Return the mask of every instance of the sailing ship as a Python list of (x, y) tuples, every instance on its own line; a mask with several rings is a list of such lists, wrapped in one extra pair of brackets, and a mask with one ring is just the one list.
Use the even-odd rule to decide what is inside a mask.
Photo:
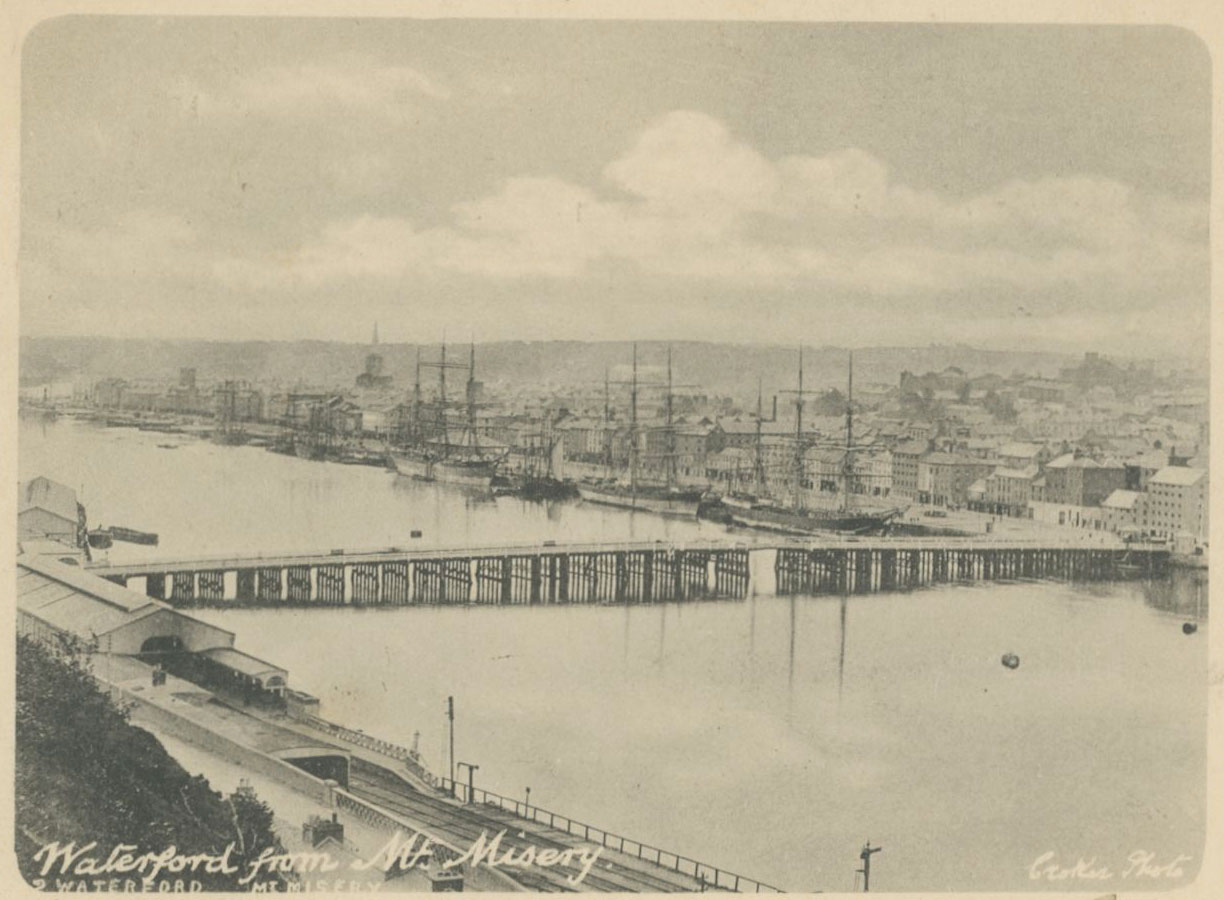
[(851, 353), (849, 368), (845, 441), (835, 499), (825, 504), (809, 504), (804, 488), (810, 483), (805, 474), (805, 457), (809, 444), (803, 433), (804, 390), (803, 385), (803, 353), (800, 347), (799, 358), (798, 389), (796, 393), (796, 431), (794, 439), (789, 495), (781, 500), (768, 496), (762, 454), (760, 396), (758, 400), (756, 455), (754, 470), (755, 493), (730, 493), (721, 498), (720, 518), (737, 525), (799, 535), (826, 532), (858, 534), (877, 534), (886, 532), (893, 520), (904, 513), (905, 507), (885, 506), (875, 502), (858, 490), (859, 477), (855, 465), (855, 449), (853, 437), (853, 357)]
[(633, 350), (632, 379), (630, 383), (630, 418), (628, 432), (628, 469), (611, 475), (611, 447), (610, 408), (605, 401), (605, 425), (606, 455), (610, 475), (603, 479), (585, 479), (577, 484), (579, 497), (589, 502), (672, 516), (695, 517), (706, 490), (680, 486), (676, 474), (675, 426), (673, 408), (671, 353), (668, 349), (665, 439), (668, 448), (662, 455), (664, 462), (663, 482), (643, 476), (641, 469), (642, 454), (640, 445), (643, 432), (639, 425), (637, 412), (640, 383), (638, 379), (637, 348), (635, 343)]
[(239, 445), (247, 443), (248, 436), (238, 413), (238, 394), (248, 387), (233, 380), (228, 380), (216, 389), (217, 406), (216, 411), (217, 425), (212, 434), (212, 438), (215, 442), (226, 445)]
[(553, 429), (551, 414), (545, 414), (540, 431), (526, 435), (527, 445), (514, 454), (517, 458), (517, 465), (511, 463), (509, 455), (502, 474), (494, 483), (494, 493), (499, 492), (498, 479), (505, 482), (501, 492), (520, 496), (525, 499), (538, 501), (568, 499), (578, 496), (574, 485), (557, 477), (559, 459), (563, 458), (562, 449), (562, 436)]
[[(398, 473), (421, 480), (462, 485), (487, 489), (491, 487), (504, 451), (480, 445), (476, 426), (477, 384), (475, 380), (475, 351), (472, 343), (469, 365), (446, 361), (446, 342), (442, 343), (439, 362), (422, 363), (418, 357), (410, 417), (397, 445), (388, 448), (388, 458)], [(451, 428), (447, 415), (449, 407), (446, 396), (446, 371), (454, 368), (466, 368), (468, 372), (466, 391), (466, 422), (458, 439), (451, 440)], [(432, 422), (425, 416), (421, 393), (420, 372), (422, 366), (437, 368), (439, 372), (439, 393)]]

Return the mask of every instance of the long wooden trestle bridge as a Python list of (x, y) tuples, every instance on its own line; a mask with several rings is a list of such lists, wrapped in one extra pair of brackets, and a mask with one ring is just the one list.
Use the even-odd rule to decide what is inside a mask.
[(1094, 546), (1089, 544), (975, 539), (830, 539), (821, 541), (581, 544), (543, 544), (462, 549), (385, 549), (315, 553), (92, 564), (89, 569), (122, 586), (139, 579), (146, 594), (182, 606), (334, 606), (487, 605), (593, 603), (638, 603), (676, 600), (741, 598), (753, 593), (857, 593), (913, 589), (933, 584), (989, 580), (1049, 579), (1091, 581), (1162, 577), (1168, 571), (1169, 551), (1164, 545)]

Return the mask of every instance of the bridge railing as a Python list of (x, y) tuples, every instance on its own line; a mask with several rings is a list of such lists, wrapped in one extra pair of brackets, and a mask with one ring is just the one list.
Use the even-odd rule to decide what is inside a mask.
[[(737, 892), (784, 893), (782, 889), (692, 858), (626, 837), (552, 811), (476, 787), (474, 794), (475, 802), (496, 807), (514, 815), (602, 846), (693, 878), (706, 889), (718, 889)], [(453, 795), (468, 798), (468, 785), (443, 777), (438, 778), (438, 786)]]
[(243, 567), (258, 568), (261, 562), (293, 563), (361, 562), (363, 558), (396, 557), (410, 556), (428, 559), (439, 556), (482, 557), (538, 553), (566, 553), (640, 551), (655, 549), (686, 550), (725, 550), (750, 549), (773, 546), (778, 542), (763, 538), (756, 541), (720, 541), (716, 540), (688, 541), (558, 542), (550, 540), (468, 547), (396, 546), (338, 549), (271, 551), (239, 556), (234, 554), (172, 559), (152, 559), (129, 563), (101, 563), (85, 566), (91, 569), (134, 569), (158, 571), (162, 568), (189, 564), (198, 569)]

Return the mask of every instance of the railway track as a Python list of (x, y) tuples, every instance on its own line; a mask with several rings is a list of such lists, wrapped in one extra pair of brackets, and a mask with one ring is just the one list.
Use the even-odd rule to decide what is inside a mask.
[[(388, 773), (380, 773), (373, 766), (357, 765), (350, 775), (350, 792), (414, 822), (435, 835), (465, 849), (478, 839), (483, 832), (489, 840), (504, 830), (499, 853), (511, 848), (518, 854), (530, 847), (540, 850), (580, 850), (591, 846), (564, 834), (518, 818), (496, 807), (466, 806), (416, 790)], [(505, 866), (498, 869), (531, 890), (554, 892), (589, 890), (609, 892), (673, 892), (698, 889), (684, 887), (675, 880), (653, 875), (611, 859), (606, 849), (580, 885), (567, 880), (580, 870), (575, 866), (550, 868)]]

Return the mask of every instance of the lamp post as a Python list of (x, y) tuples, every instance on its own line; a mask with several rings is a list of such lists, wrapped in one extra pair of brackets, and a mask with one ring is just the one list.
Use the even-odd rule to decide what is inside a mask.
[(460, 767), (466, 767), (468, 770), (468, 785), (467, 804), (474, 804), (474, 773), (480, 766), (460, 761), (455, 764)]
[(530, 817), (530, 797), (531, 789), (528, 785), (525, 790), (526, 799), (525, 800), (525, 817)]
[(455, 776), (454, 737), (454, 700), (453, 696), (448, 696), (447, 701), (447, 711), (449, 731), (449, 762), (451, 789), (452, 796), (455, 794)]
[(859, 858), (863, 861), (863, 867), (857, 871), (863, 874), (863, 891), (868, 893), (869, 889), (870, 867), (872, 855), (881, 851), (883, 847), (871, 847), (870, 841), (864, 844)]

